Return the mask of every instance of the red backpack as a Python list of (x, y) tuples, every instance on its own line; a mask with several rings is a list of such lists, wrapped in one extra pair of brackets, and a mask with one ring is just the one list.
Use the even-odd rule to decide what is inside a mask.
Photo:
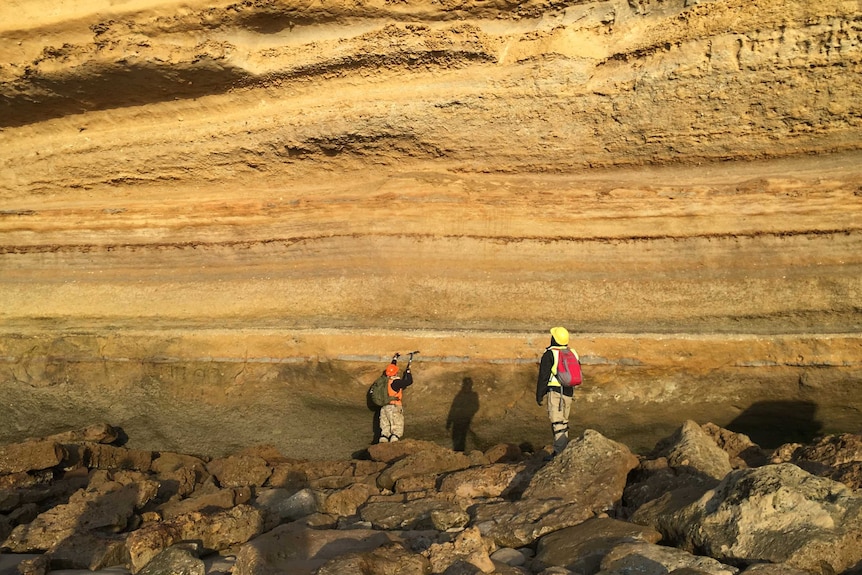
[(572, 387), (580, 385), (582, 381), (581, 367), (577, 357), (569, 348), (559, 350), (558, 356), (556, 378), (563, 387)]

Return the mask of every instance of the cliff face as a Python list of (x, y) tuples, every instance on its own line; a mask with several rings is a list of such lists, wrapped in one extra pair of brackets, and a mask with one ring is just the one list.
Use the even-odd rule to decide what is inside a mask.
[(128, 428), (146, 447), (217, 453), (262, 439), (293, 453), (321, 448), (339, 456), (368, 442), (364, 390), (393, 351), (421, 350), (407, 433), (444, 441), (447, 413), (464, 381), (474, 381), (481, 401), (474, 425), (476, 446), (498, 441), (548, 441), (547, 423), (531, 398), (538, 356), (553, 324), (569, 326), (588, 376), (572, 426), (595, 428), (637, 447), (675, 428), (682, 419), (784, 423), (784, 429), (857, 431), (862, 407), (862, 206), (862, 1), (639, 0), (596, 2), (377, 2), (97, 0), (68, 3), (10, 0), (0, 6), (0, 382), (11, 406), (4, 441), (98, 419)]

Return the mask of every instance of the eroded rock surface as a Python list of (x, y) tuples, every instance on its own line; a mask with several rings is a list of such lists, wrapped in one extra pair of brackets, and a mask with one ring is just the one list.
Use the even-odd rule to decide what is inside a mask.
[(406, 397), (409, 436), (450, 446), (455, 440), (444, 426), (458, 390), (469, 380), (479, 399), (466, 439), (470, 450), (505, 443), (542, 445), (549, 431), (530, 399), (536, 365), (552, 323), (570, 327), (588, 378), (575, 406), (573, 430), (595, 429), (641, 453), (686, 418), (749, 434), (762, 446), (811, 441), (820, 432), (857, 432), (861, 413), (862, 175), (862, 10), (856, 0), (654, 0), (483, 2), (294, 1), (10, 0), (0, 4), (0, 324), (0, 389), (8, 403), (0, 440), (14, 443), (104, 419), (127, 430), (134, 449), (225, 456), (264, 440), (291, 457), (346, 458), (367, 446), (373, 433), (362, 395), (391, 352), (420, 349), (416, 385)]

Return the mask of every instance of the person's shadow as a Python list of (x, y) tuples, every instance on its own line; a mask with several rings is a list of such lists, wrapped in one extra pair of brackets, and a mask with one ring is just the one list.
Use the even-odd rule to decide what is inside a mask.
[(811, 401), (795, 400), (771, 400), (757, 402), (751, 405), (726, 426), (728, 430), (746, 435), (761, 448), (774, 449), (785, 443), (810, 443), (820, 434), (823, 427), (823, 423), (816, 419), (817, 405)]
[(470, 432), (471, 421), (479, 409), (479, 402), (478, 395), (472, 388), (473, 382), (470, 377), (465, 377), (462, 383), (462, 387), (453, 400), (446, 422), (446, 429), (451, 430), (453, 447), (454, 451), (464, 451), (466, 447), (467, 437)]

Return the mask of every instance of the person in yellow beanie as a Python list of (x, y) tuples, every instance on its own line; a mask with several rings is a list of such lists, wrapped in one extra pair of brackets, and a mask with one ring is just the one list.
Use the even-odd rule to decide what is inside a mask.
[[(540, 407), (547, 396), (547, 409), (553, 433), (553, 456), (557, 455), (565, 448), (568, 443), (569, 418), (574, 388), (562, 385), (556, 377), (560, 351), (568, 347), (570, 336), (568, 330), (563, 327), (555, 327), (550, 330), (551, 337), (550, 344), (545, 350), (541, 358), (536, 390), (536, 401)], [(572, 350), (577, 358), (577, 352)]]

